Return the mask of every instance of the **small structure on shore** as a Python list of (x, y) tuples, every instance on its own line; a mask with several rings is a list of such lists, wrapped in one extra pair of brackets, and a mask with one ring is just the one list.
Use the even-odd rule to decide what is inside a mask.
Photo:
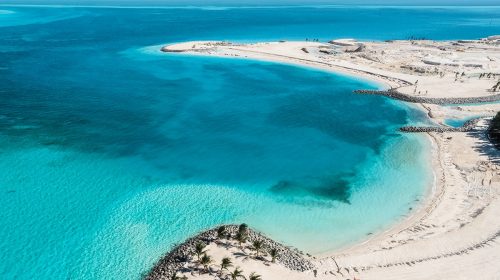
[(170, 49), (169, 46), (163, 46), (161, 49), (162, 52), (183, 52), (186, 50), (174, 49)]

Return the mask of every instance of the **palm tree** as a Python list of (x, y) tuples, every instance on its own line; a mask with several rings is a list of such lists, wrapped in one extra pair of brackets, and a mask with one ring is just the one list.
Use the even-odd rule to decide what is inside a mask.
[(273, 248), (269, 250), (269, 253), (272, 259), (273, 264), (274, 263), (278, 255), (278, 252), (276, 248)]
[(338, 264), (335, 258), (333, 256), (332, 258), (337, 268), (337, 273), (341, 274), (343, 277), (343, 274), (341, 272), (341, 268)]
[(228, 268), (232, 266), (232, 262), (230, 258), (228, 257), (224, 257), (221, 261), (221, 271), (223, 270), (227, 270)]
[(205, 254), (201, 257), (200, 262), (200, 264), (203, 265), (204, 268), (207, 273), (209, 270), (209, 266), (212, 262), (213, 261), (211, 257), (206, 254)]
[(220, 226), (217, 230), (217, 238), (220, 239), (224, 239), (227, 235), (227, 231), (225, 226)]
[(238, 231), (239, 233), (246, 234), (248, 230), (248, 225), (244, 223), (243, 223), (239, 226)]
[(253, 250), (256, 252), (256, 257), (259, 257), (259, 255), (261, 251), (262, 250), (264, 245), (262, 240), (254, 240), (252, 243)]
[(239, 278), (245, 278), (242, 273), (243, 271), (237, 267), (234, 271), (230, 273), (231, 280), (237, 280)]
[(252, 272), (249, 276), (248, 280), (262, 280), (261, 276), (257, 274), (254, 272)]
[(235, 238), (239, 243), (240, 247), (242, 247), (242, 244), (247, 242), (247, 237), (246, 233), (238, 232), (235, 237)]
[(178, 277), (177, 272), (173, 272), (175, 273), (171, 276), (170, 280), (186, 280), (187, 278), (187, 276), (183, 275), (184, 276), (179, 276)]
[(197, 242), (195, 246), (195, 253), (197, 256), (198, 261), (200, 261), (201, 254), (202, 255), (206, 253), (205, 247), (206, 249), (206, 244), (205, 244), (202, 242)]

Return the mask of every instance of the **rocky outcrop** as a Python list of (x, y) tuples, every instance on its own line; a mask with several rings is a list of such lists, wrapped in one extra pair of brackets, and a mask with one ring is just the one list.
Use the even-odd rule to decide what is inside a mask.
[[(191, 257), (194, 253), (196, 244), (202, 242), (207, 245), (217, 240), (217, 227), (203, 232), (187, 240), (174, 248), (162, 258), (158, 262), (144, 278), (146, 280), (164, 280), (168, 279), (177, 271), (190, 262)], [(292, 270), (301, 271), (305, 271), (315, 269), (314, 264), (300, 251), (288, 247), (271, 239), (256, 231), (248, 228), (247, 233), (247, 242), (252, 242), (255, 240), (262, 240), (266, 249), (275, 249), (279, 252), (276, 258), (276, 262)], [(225, 225), (226, 233), (234, 237), (238, 231), (239, 225)]]
[(362, 52), (365, 50), (366, 46), (363, 44), (357, 44), (359, 45), (349, 47), (345, 47), (344, 51), (349, 53), (353, 53)]
[(463, 104), (468, 104), (490, 102), (496, 102), (500, 101), (500, 94), (496, 94), (492, 95), (476, 97), (461, 97), (439, 98), (435, 98), (415, 96), (411, 96), (400, 92), (395, 89), (380, 91), (382, 90), (355, 90), (354, 93), (365, 94), (371, 94), (380, 95), (399, 100), (407, 102), (416, 103), (421, 103), (442, 105)]
[(407, 126), (400, 128), (400, 131), (405, 132), (436, 132), (440, 133), (449, 132), (466, 132), (472, 130), (477, 124), (480, 119), (481, 118), (475, 118), (477, 119), (473, 119), (466, 122), (460, 127), (432, 126)]

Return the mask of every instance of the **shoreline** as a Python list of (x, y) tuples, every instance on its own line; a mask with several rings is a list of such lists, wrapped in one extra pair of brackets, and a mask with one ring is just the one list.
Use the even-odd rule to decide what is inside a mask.
[[(417, 202), (413, 205), (413, 209), (409, 211), (405, 217), (394, 222), (384, 230), (373, 234), (371, 238), (360, 240), (357, 244), (345, 246), (345, 247), (338, 250), (334, 250), (317, 255), (318, 257), (327, 258), (366, 249), (365, 247), (382, 240), (393, 234), (400, 232), (410, 227), (423, 218), (433, 206), (435, 203), (436, 194), (443, 190), (443, 186), (439, 182), (438, 178), (442, 173), (431, 168), (430, 173), (432, 179), (432, 183), (426, 187), (422, 194), (422, 199)], [(421, 136), (429, 143), (429, 150), (425, 151), (428, 155), (434, 167), (440, 163), (440, 153), (439, 144), (435, 138), (430, 133), (425, 133)]]
[[(376, 243), (382, 240), (388, 236), (399, 232), (409, 227), (422, 218), (432, 204), (434, 195), (440, 187), (437, 179), (438, 175), (432, 168), (429, 171), (432, 178), (432, 183), (425, 187), (422, 193), (422, 199), (414, 203), (409, 211), (403, 216), (393, 221), (389, 224), (379, 231), (375, 231), (371, 235), (359, 240), (354, 243), (346, 245), (336, 249), (317, 254), (311, 254), (320, 259), (330, 258), (336, 256), (352, 253), (358, 250), (363, 250), (368, 246)], [(437, 163), (439, 161), (437, 144), (431, 135), (426, 133), (422, 136), (422, 140), (427, 142), (429, 149), (425, 151), (430, 160)]]
[[(490, 145), (484, 141), (484, 133), (487, 122), (482, 119), (467, 122), (462, 128), (429, 129), (418, 128), (409, 131), (425, 133), (431, 144), (431, 166), (434, 184), (428, 187), (421, 199), (407, 216), (381, 232), (374, 233), (373, 237), (362, 240), (355, 244), (317, 255), (319, 271), (338, 280), (339, 263), (347, 269), (345, 273), (373, 279), (378, 276), (390, 279), (399, 279), (393, 275), (413, 276), (405, 279), (421, 279), (418, 271), (408, 275), (407, 269), (419, 263), (449, 262), (450, 258), (457, 256), (465, 259), (463, 253), (482, 248), (500, 236), (500, 224), (493, 223), (483, 230), (481, 235), (490, 234), (483, 238), (469, 233), (477, 231), (477, 227), (468, 227), (469, 224), (477, 224), (479, 220), (492, 218), (485, 215), (486, 209), (499, 207), (498, 190), (492, 191), (492, 186), (500, 182), (500, 170), (490, 159), (499, 155), (491, 149), (486, 153), (478, 153), (478, 150), (487, 150)], [(458, 105), (472, 101), (491, 102), (491, 98), (500, 98), (500, 94), (493, 95), (484, 89), (485, 80), (473, 80), (479, 71), (471, 72), (465, 81), (446, 64), (432, 76), (422, 76), (418, 73), (392, 72), (388, 70), (396, 67), (388, 65), (374, 69), (372, 62), (354, 63), (350, 60), (353, 56), (341, 54), (327, 62), (322, 54), (328, 45), (322, 43), (300, 42), (290, 42), (239, 44), (235, 45), (225, 42), (189, 42), (173, 45), (174, 52), (184, 52), (190, 55), (198, 55), (261, 60), (310, 67), (377, 83), (386, 93), (396, 89), (399, 94), (413, 100), (399, 100), (398, 96), (382, 95), (405, 102), (413, 102), (432, 119), (441, 124), (447, 118), (480, 112), (481, 117), (488, 117), (494, 112), (500, 110), (500, 103), (479, 105), (475, 108), (463, 108)], [(488, 185), (490, 189), (487, 199), (470, 198), (469, 192), (470, 184), (478, 179), (474, 176), (482, 178), (482, 187)], [(379, 50), (384, 48), (387, 43), (373, 42), (361, 42), (360, 44)], [(449, 248), (446, 253), (437, 254), (432, 251), (444, 245)], [(457, 107), (440, 107), (450, 100), (460, 100), (454, 103)], [(403, 48), (413, 48), (408, 42), (402, 41), (397, 46)], [(426, 42), (426, 44), (446, 44), (449, 48), (453, 42)], [(473, 206), (457, 205), (456, 198)], [(489, 268), (489, 274), (500, 273), (500, 269)], [(454, 274), (458, 275), (457, 271), (445, 273), (445, 278)], [(500, 56), (495, 44), (492, 54)], [(468, 151), (462, 156), (456, 151)], [(429, 270), (436, 270), (433, 263)], [(410, 253), (407, 248), (415, 248)], [(467, 274), (475, 272), (468, 269)], [(424, 89), (426, 97), (422, 97)], [(402, 261), (401, 257), (410, 261)], [(473, 148), (479, 143), (479, 148)]]
[[(301, 67), (324, 71), (339, 75), (348, 76), (355, 79), (360, 79), (377, 85), (381, 91), (401, 86), (398, 83), (384, 79), (374, 74), (338, 65), (332, 65), (318, 61), (303, 59), (271, 53), (263, 53), (253, 52), (254, 55), (250, 52), (245, 55), (233, 55), (213, 53), (195, 52), (191, 51), (188, 49), (177, 49), (166, 51), (165, 48), (172, 45), (168, 45), (161, 48), (161, 51), (168, 54), (181, 55), (196, 56), (215, 57), (231, 59), (242, 59), (276, 63), (298, 67)], [(190, 43), (210, 43), (213, 41), (196, 41), (194, 42), (187, 42)], [(180, 43), (184, 48), (185, 43)]]
[[(269, 58), (262, 58), (234, 56), (230, 56), (218, 54), (209, 54), (197, 53), (176, 49), (170, 53), (178, 54), (208, 56), (214, 56), (222, 58), (228, 58), (247, 59), (291, 65), (297, 67), (304, 67), (324, 71), (338, 75), (343, 75), (348, 76), (354, 79), (361, 79), (372, 83), (376, 83), (381, 91), (388, 91), (394, 88), (398, 88), (404, 85), (396, 83), (392, 80), (387, 80), (369, 72), (358, 71), (344, 67), (338, 67), (329, 65), (325, 63), (318, 65), (315, 61), (307, 60), (296, 60), (295, 58), (286, 56), (275, 56), (279, 59)], [(348, 244), (339, 248), (322, 253), (316, 254), (312, 254), (317, 257), (323, 258), (348, 252), (359, 247), (363, 247), (379, 240), (390, 234), (407, 228), (415, 219), (423, 211), (427, 208), (425, 204), (432, 200), (431, 194), (433, 194), (435, 190), (439, 188), (436, 184), (438, 175), (435, 171), (431, 170), (434, 183), (427, 187), (422, 196), (424, 200), (414, 204), (414, 211), (410, 211), (407, 217), (393, 222), (387, 227), (379, 232), (373, 233), (373, 237), (367, 237), (360, 240), (354, 244)], [(437, 144), (432, 136), (426, 133), (425, 139), (429, 141), (432, 150), (438, 151), (438, 148), (434, 148)], [(423, 112), (428, 113), (428, 111), (421, 103), (415, 102), (410, 102), (415, 104), (414, 108), (421, 110)], [(433, 158), (433, 151), (428, 151), (433, 162), (438, 163), (440, 158)], [(396, 98), (392, 98), (400, 102), (407, 103), (404, 101)], [(280, 58), (290, 58), (290, 60), (280, 60)], [(161, 48), (164, 53), (167, 46)], [(405, 104), (407, 107), (411, 104)]]

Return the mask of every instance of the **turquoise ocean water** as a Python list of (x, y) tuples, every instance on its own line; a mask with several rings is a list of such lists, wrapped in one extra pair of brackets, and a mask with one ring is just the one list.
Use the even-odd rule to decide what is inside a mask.
[(374, 88), (378, 85), (350, 77), (287, 65), (232, 59), (194, 57), (162, 54), (158, 50), (160, 44), (187, 40), (218, 39), (246, 41), (316, 38), (404, 39), (411, 36), (438, 39), (473, 38), (499, 33), (500, 8), (490, 8), (299, 7), (277, 8), (146, 8), (34, 7), (0, 6), (0, 253), (0, 279), (137, 279), (174, 244), (201, 230), (223, 223), (245, 222), (278, 240), (311, 253), (320, 253), (351, 244), (386, 228), (409, 213), (433, 181), (429, 168), (429, 144), (422, 136), (398, 134), (397, 128), (404, 124), (426, 122), (425, 115), (412, 107), (382, 97), (351, 94), (353, 89)]

